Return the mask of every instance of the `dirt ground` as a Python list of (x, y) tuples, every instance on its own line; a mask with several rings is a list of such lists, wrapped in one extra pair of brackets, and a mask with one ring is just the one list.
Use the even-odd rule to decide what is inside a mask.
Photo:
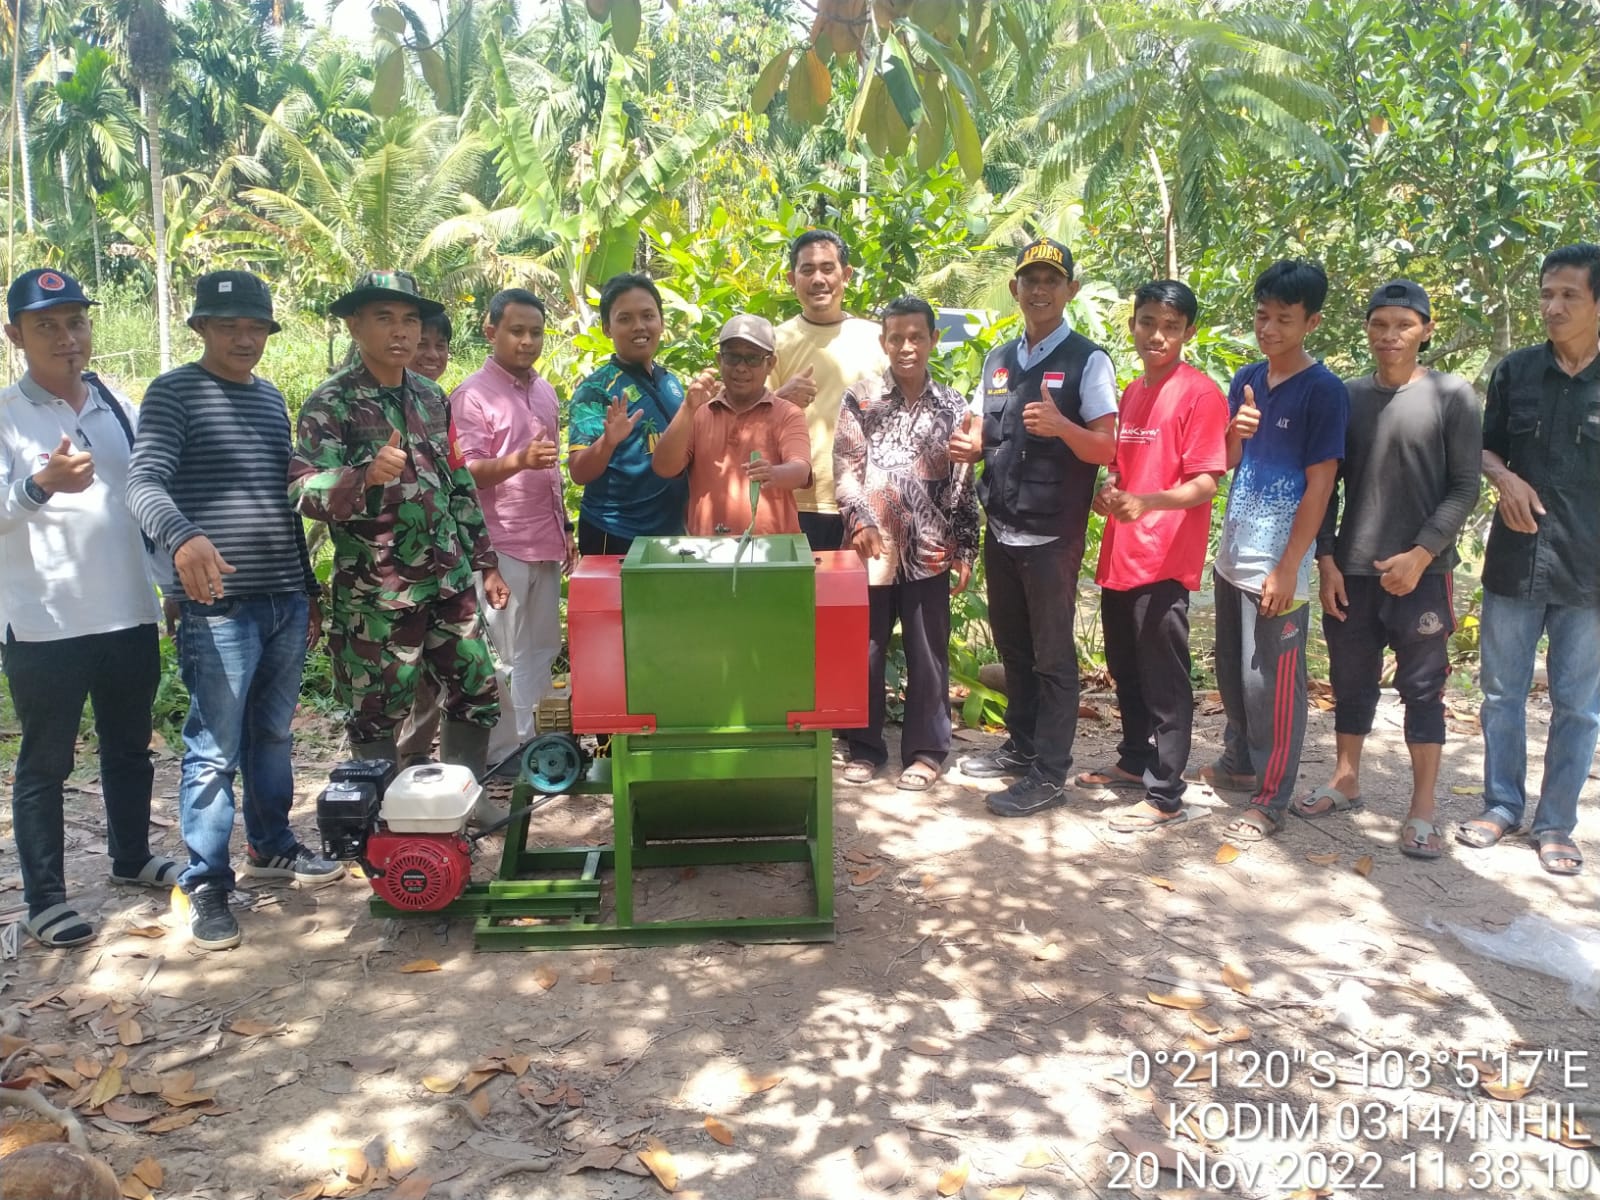
[[(1409, 775), (1397, 708), (1385, 706), (1368, 757), (1365, 811), (1317, 822), (1293, 821), (1280, 838), (1219, 861), (1225, 801), (1192, 788), (1209, 818), (1151, 835), (1112, 834), (1103, 819), (1123, 799), (1089, 794), (1039, 818), (1002, 821), (985, 813), (980, 785), (954, 775), (925, 795), (836, 785), (838, 936), (834, 945), (702, 945), (682, 948), (495, 954), (473, 952), (467, 922), (388, 925), (367, 916), (368, 884), (352, 878), (318, 891), (260, 887), (244, 897), (244, 946), (225, 955), (193, 951), (167, 896), (110, 887), (91, 767), (70, 799), (68, 867), (74, 899), (103, 929), (86, 949), (49, 952), (24, 940), (19, 959), (0, 963), (0, 1008), (18, 1005), (24, 1019), (8, 1065), (81, 1115), (94, 1148), (126, 1178), (125, 1194), (229, 1200), (316, 1196), (616, 1198), (676, 1194), (719, 1198), (1244, 1196), (1364, 1195), (1530, 1197), (1600, 1194), (1600, 1158), (1543, 1106), (1600, 1103), (1600, 1013), (1580, 1010), (1564, 982), (1473, 953), (1444, 924), (1497, 933), (1525, 913), (1595, 935), (1600, 902), (1600, 811), (1590, 787), (1579, 832), (1592, 861), (1578, 880), (1545, 876), (1525, 842), (1414, 864), (1395, 849)], [(663, 873), (645, 889), (655, 913), (783, 905), (798, 886), (786, 869), (753, 867)], [(1480, 741), (1461, 724), (1447, 749), (1442, 815), (1449, 826), (1479, 808)], [(338, 751), (307, 728), (296, 827), (314, 842), (311, 799)], [(154, 842), (177, 856), (175, 758), (161, 760)], [(1314, 714), (1301, 786), (1323, 783), (1332, 755), (1331, 715)], [(0, 854), (0, 923), (18, 918), (22, 902), (7, 814)], [(549, 838), (605, 825), (569, 800), (541, 817)], [(1079, 764), (1104, 763), (1116, 738), (1109, 721), (1083, 722)], [(1220, 716), (1200, 717), (1194, 761), (1216, 746)], [(1530, 730), (1541, 739), (1547, 714), (1535, 701)], [(490, 1178), (519, 1161), (545, 1170)], [(996, 739), (963, 731), (962, 752)]]

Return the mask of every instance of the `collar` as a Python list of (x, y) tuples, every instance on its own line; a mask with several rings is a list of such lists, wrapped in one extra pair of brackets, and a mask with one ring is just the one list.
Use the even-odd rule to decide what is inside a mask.
[[(47, 406), (59, 400), (64, 400), (38, 383), (30, 373), (25, 371), (18, 381), (19, 390), (32, 403), (39, 406)], [(97, 388), (90, 385), (87, 389), (87, 399), (85, 407), (104, 407)]]
[(1019, 335), (1018, 340), (1019, 346), (1023, 353), (1030, 358), (1049, 353), (1059, 346), (1073, 332), (1070, 320), (1064, 312), (1061, 325), (1047, 335), (1036, 345), (1030, 346), (1027, 341), (1026, 331)]
[(1556, 356), (1553, 341), (1547, 339), (1543, 346), (1547, 368), (1566, 378), (1587, 381), (1600, 379), (1600, 354), (1575, 375), (1569, 375), (1561, 366)]
[(886, 370), (883, 375), (884, 390), (886, 395), (894, 395), (910, 403), (918, 402), (934, 394), (934, 382), (931, 370), (925, 372), (924, 387), (915, 398), (907, 397), (896, 378), (891, 370)]
[(499, 380), (515, 388), (524, 390), (529, 388), (540, 378), (536, 367), (531, 370), (526, 380), (520, 379), (497, 361), (492, 355), (487, 356), (483, 369)]
[(724, 396), (719, 396), (708, 402), (708, 406), (720, 406), (736, 416), (751, 412), (764, 405), (770, 406), (776, 398), (775, 393), (768, 388), (763, 395), (747, 408), (740, 410), (736, 410), (729, 404)]
[(621, 372), (645, 377), (654, 380), (664, 371), (659, 362), (653, 362), (648, 371), (638, 364), (624, 361), (614, 352), (610, 361)]

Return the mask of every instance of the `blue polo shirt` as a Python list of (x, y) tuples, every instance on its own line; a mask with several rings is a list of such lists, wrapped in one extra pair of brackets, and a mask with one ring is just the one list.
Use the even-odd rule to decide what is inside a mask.
[[(1306, 489), (1306, 469), (1322, 462), (1342, 459), (1349, 408), (1349, 395), (1343, 381), (1319, 361), (1269, 389), (1268, 366), (1264, 360), (1241, 368), (1233, 377), (1228, 398), (1231, 416), (1243, 405), (1244, 387), (1251, 386), (1261, 415), (1257, 432), (1243, 443), (1243, 456), (1233, 476), (1214, 566), (1218, 575), (1237, 588), (1258, 594), (1286, 550), (1293, 522)], [(1314, 539), (1297, 570), (1296, 598), (1307, 599)]]

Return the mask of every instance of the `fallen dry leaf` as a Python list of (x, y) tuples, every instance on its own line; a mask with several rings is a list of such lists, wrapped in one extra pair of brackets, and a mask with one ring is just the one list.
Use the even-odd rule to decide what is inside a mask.
[(1209, 1035), (1214, 1035), (1220, 1032), (1222, 1027), (1208, 1016), (1196, 1011), (1191, 1011), (1189, 1015), (1191, 1023), (1203, 1032)]
[(1126, 1148), (1135, 1157), (1145, 1154), (1152, 1155), (1161, 1168), (1175, 1172), (1178, 1167), (1178, 1156), (1174, 1148), (1165, 1143), (1144, 1137), (1125, 1128), (1112, 1129), (1112, 1136)]
[(1337, 851), (1322, 853), (1309, 853), (1305, 855), (1306, 860), (1316, 865), (1331, 865), (1339, 861), (1341, 854)]
[(321, 1181), (315, 1181), (291, 1196), (288, 1200), (318, 1200), (325, 1194), (325, 1184)]
[(437, 961), (430, 959), (417, 959), (406, 963), (397, 969), (402, 974), (435, 972), (442, 970), (441, 966)]
[(1353, 868), (1355, 872), (1363, 877), (1369, 877), (1374, 867), (1374, 861), (1371, 855), (1362, 855), (1355, 863)]
[(363, 1150), (357, 1147), (344, 1147), (333, 1150), (334, 1165), (341, 1175), (355, 1183), (364, 1182), (372, 1173), (372, 1167)]
[(931, 891), (936, 885), (938, 881), (938, 877), (933, 874), (929, 873), (922, 876), (920, 882), (920, 887), (923, 892)]
[(384, 1146), (384, 1167), (392, 1178), (396, 1180), (404, 1179), (414, 1171), (417, 1165), (416, 1154), (404, 1143), (392, 1140), (386, 1140)]
[(128, 935), (149, 939), (157, 939), (165, 936), (167, 929), (157, 924), (128, 926), (124, 931)]
[(411, 1174), (389, 1193), (388, 1200), (425, 1200), (434, 1181), (428, 1176), (420, 1174)]
[(1175, 885), (1168, 879), (1164, 877), (1151, 875), (1146, 877), (1146, 882), (1156, 887), (1169, 892), (1175, 892)]
[(1146, 994), (1151, 1002), (1164, 1007), (1187, 1010), (1198, 1010), (1208, 1006), (1210, 1000), (1205, 996), (1197, 993), (1185, 992), (1159, 993), (1151, 991)]
[(676, 1191), (678, 1182), (678, 1170), (670, 1152), (663, 1147), (638, 1151), (636, 1156), (661, 1186), (669, 1192)]
[(1230, 962), (1223, 965), (1221, 976), (1222, 982), (1240, 995), (1247, 996), (1251, 995), (1252, 977), (1249, 971), (1242, 965)]
[(147, 1156), (136, 1164), (132, 1169), (131, 1174), (139, 1179), (151, 1188), (156, 1188), (162, 1185), (164, 1178), (164, 1170), (155, 1158)]
[(1491, 1081), (1484, 1081), (1479, 1084), (1482, 1091), (1495, 1100), (1513, 1102), (1522, 1100), (1530, 1091), (1530, 1087), (1526, 1084), (1511, 1083), (1507, 1084)]
[(487, 1118), (491, 1105), (487, 1090), (481, 1090), (472, 1093), (467, 1100), (468, 1108), (481, 1119)]
[(1206, 1052), (1211, 1049), (1210, 1044), (1200, 1037), (1187, 1033), (1184, 1037), (1184, 1043), (1186, 1047), (1197, 1054)]
[(851, 872), (851, 883), (856, 886), (863, 886), (874, 881), (884, 873), (885, 868), (881, 865), (876, 865)]
[(84, 1081), (82, 1076), (77, 1072), (69, 1068), (47, 1067), (45, 1069), (47, 1074), (58, 1083), (65, 1087), (75, 1090), (82, 1086)]
[(711, 1138), (723, 1146), (732, 1146), (734, 1142), (734, 1135), (727, 1125), (713, 1117), (707, 1116), (704, 1120), (704, 1127)]
[(129, 1088), (134, 1094), (143, 1095), (159, 1094), (164, 1086), (160, 1077), (152, 1074), (134, 1074), (129, 1081)]
[(949, 1051), (949, 1047), (933, 1039), (923, 1038), (915, 1038), (907, 1043), (909, 1049), (918, 1054), (933, 1057), (945, 1056)]
[(1483, 794), (1483, 788), (1474, 786), (1451, 786), (1450, 791), (1451, 795), (1466, 796), (1477, 796)]
[(120, 1182), (120, 1196), (125, 1200), (152, 1200), (154, 1194), (148, 1184), (131, 1173)]
[(1252, 1032), (1248, 1026), (1240, 1025), (1224, 1031), (1218, 1035), (1218, 1040), (1225, 1043), (1238, 1043), (1250, 1040), (1252, 1036)]
[[(129, 1059), (126, 1049), (119, 1046), (113, 1054), (109, 1063), (110, 1067), (120, 1070), (128, 1065)], [(53, 1057), (56, 1055), (46, 1053), (44, 1048), (40, 1047), (39, 1052), (42, 1056)]]
[(569, 1175), (585, 1169), (610, 1170), (618, 1166), (625, 1152), (619, 1147), (612, 1145), (593, 1148), (587, 1151), (577, 1160), (566, 1168), (565, 1173)]
[(746, 1072), (741, 1076), (739, 1088), (746, 1094), (758, 1094), (770, 1090), (782, 1082), (784, 1075), (776, 1073), (753, 1076)]
[(609, 965), (597, 965), (584, 979), (585, 984), (596, 985), (608, 984), (614, 981), (614, 968)]
[(461, 1081), (459, 1077), (433, 1076), (425, 1076), (420, 1080), (425, 1089), (433, 1093), (442, 1094), (453, 1092)]
[(531, 1057), (527, 1055), (518, 1055), (509, 1057), (504, 1060), (504, 1070), (515, 1078), (525, 1074), (531, 1064)]
[(984, 1200), (1021, 1200), (1026, 1192), (1026, 1185), (1018, 1184), (987, 1189), (983, 1194)]
[(167, 1091), (161, 1092), (161, 1098), (172, 1107), (177, 1108), (190, 1107), (197, 1104), (207, 1103), (215, 1099), (215, 1090), (208, 1090), (184, 1092)]
[(1286, 1200), (1320, 1200), (1333, 1194), (1332, 1190), (1327, 1188), (1306, 1186), (1299, 1189), (1289, 1194)]
[(1052, 1157), (1050, 1153), (1045, 1147), (1035, 1144), (1029, 1148), (1020, 1161), (1020, 1165), (1029, 1169), (1037, 1169), (1043, 1167), (1049, 1163)]
[(1053, 963), (1061, 961), (1065, 956), (1060, 946), (1054, 942), (1035, 943), (1030, 952), (1030, 957), (1036, 961)]
[(474, 1070), (465, 1075), (461, 1081), (462, 1090), (469, 1093), (475, 1092), (496, 1075), (500, 1073), (500, 1069), (497, 1067), (491, 1070)]
[(854, 848), (845, 852), (843, 857), (847, 860), (859, 864), (868, 864), (875, 856), (873, 853)]
[(1215, 862), (1222, 865), (1230, 864), (1239, 857), (1240, 851), (1238, 847), (1230, 843), (1224, 843), (1219, 846), (1214, 857)]
[(145, 1040), (145, 1033), (136, 1018), (128, 1017), (117, 1024), (117, 1033), (119, 1042), (124, 1046), (138, 1046)]
[(186, 1069), (170, 1073), (163, 1078), (162, 1090), (186, 1092), (194, 1090), (196, 1079), (194, 1070)]
[(92, 1108), (98, 1108), (121, 1093), (123, 1089), (123, 1077), (120, 1070), (112, 1068), (105, 1071), (95, 1080), (88, 1097), (88, 1105)]
[(232, 1022), (228, 1027), (229, 1031), (247, 1037), (258, 1037), (275, 1035), (284, 1031), (286, 1027), (280, 1023), (272, 1023), (250, 1018), (242, 1018)]
[(154, 1110), (144, 1109), (113, 1099), (105, 1103), (101, 1108), (102, 1114), (110, 1120), (123, 1124), (140, 1124), (153, 1119), (158, 1115)]
[(942, 1197), (951, 1197), (961, 1192), (967, 1180), (970, 1170), (969, 1164), (963, 1160), (956, 1166), (944, 1172), (937, 1183), (937, 1192)]
[(98, 1078), (104, 1068), (98, 1060), (88, 1056), (83, 1055), (76, 1058), (73, 1065), (78, 1074), (88, 1081)]
[(559, 973), (549, 967), (541, 966), (532, 973), (532, 980), (541, 990), (548, 991), (554, 987), (559, 979)]
[(145, 1126), (145, 1131), (152, 1133), (167, 1133), (195, 1123), (205, 1111), (199, 1108), (189, 1108), (160, 1117)]

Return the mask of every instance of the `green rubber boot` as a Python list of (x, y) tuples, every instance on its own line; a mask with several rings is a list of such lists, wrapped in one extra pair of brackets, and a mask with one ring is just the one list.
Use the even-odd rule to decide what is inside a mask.
[[(471, 723), (447, 719), (442, 722), (440, 737), (440, 760), (445, 763), (465, 766), (472, 770), (476, 779), (482, 781), (487, 771), (487, 753), (491, 732), (489, 728)], [(480, 795), (469, 817), (469, 823), (478, 826), (491, 824), (505, 814), (490, 801), (487, 790)]]
[(387, 760), (391, 763), (398, 765), (399, 757), (396, 740), (392, 737), (365, 742), (350, 742), (350, 751), (354, 759), (362, 761)]

